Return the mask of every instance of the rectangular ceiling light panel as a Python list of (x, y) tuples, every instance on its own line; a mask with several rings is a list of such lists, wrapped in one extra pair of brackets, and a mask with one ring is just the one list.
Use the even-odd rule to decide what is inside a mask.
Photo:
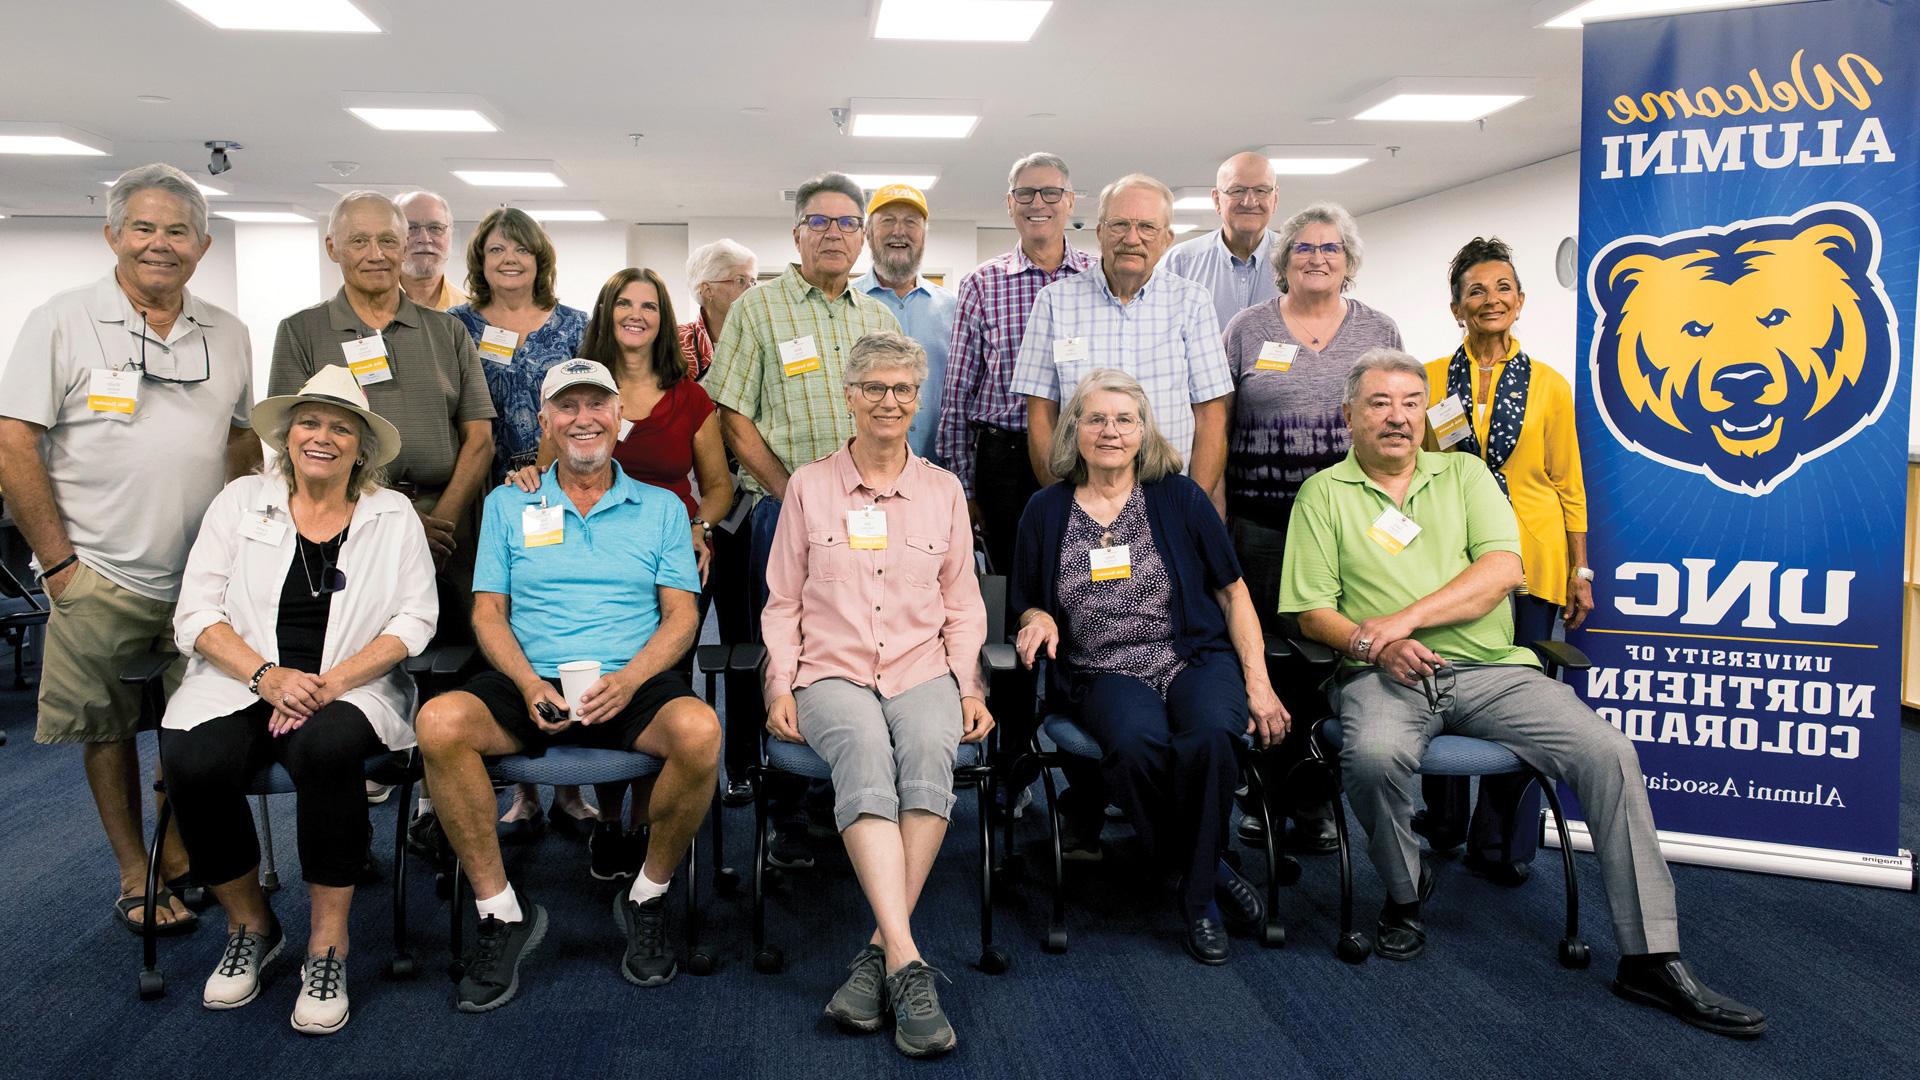
[(254, 211), (217, 209), (212, 212), (217, 216), (240, 223), (311, 223), (313, 219), (304, 215), (290, 211)]
[(434, 132), (493, 132), (498, 130), (495, 124), (479, 111), (468, 109), (350, 107), (348, 111), (374, 128), (387, 131)]
[(230, 30), (247, 30), (348, 33), (382, 33), (381, 28), (349, 0), (174, 0), (181, 6), (216, 28)]
[(1536, 9), (1548, 12), (1558, 9), (1560, 13), (1539, 24), (1545, 28), (1578, 29), (1586, 23), (1601, 20), (1745, 6), (1753, 0), (1584, 0), (1572, 3), (1565, 0), (1535, 5)]
[(43, 156), (106, 156), (112, 154), (112, 145), (109, 141), (81, 130), (57, 123), (0, 121), (0, 154)]
[(875, 0), (872, 36), (877, 39), (892, 40), (999, 42), (1026, 42), (1031, 40), (1052, 6), (1051, 0)]

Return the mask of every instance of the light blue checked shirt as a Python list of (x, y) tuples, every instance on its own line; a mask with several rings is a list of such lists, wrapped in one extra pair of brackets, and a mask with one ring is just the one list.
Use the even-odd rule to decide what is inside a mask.
[(1209, 234), (1187, 240), (1173, 247), (1165, 256), (1161, 268), (1205, 286), (1210, 292), (1219, 327), (1223, 333), (1229, 321), (1242, 310), (1273, 300), (1279, 296), (1272, 261), (1279, 238), (1273, 230), (1266, 230), (1266, 240), (1245, 260), (1235, 257), (1227, 247), (1221, 230), (1215, 229)]
[[(1195, 432), (1192, 405), (1223, 397), (1233, 390), (1232, 376), (1207, 288), (1158, 268), (1129, 303), (1122, 304), (1112, 293), (1103, 270), (1095, 269), (1055, 282), (1039, 292), (1020, 347), (1011, 388), (1014, 393), (1064, 403), (1084, 377), (1097, 368), (1118, 368), (1142, 382), (1160, 432), (1189, 464)], [(1084, 350), (1066, 343), (1077, 340)]]
[(920, 391), (918, 407), (908, 433), (908, 441), (915, 454), (944, 465), (934, 453), (935, 436), (941, 421), (942, 399), (957, 302), (955, 292), (916, 276), (915, 287), (903, 298), (881, 282), (872, 271), (852, 282), (852, 288), (876, 300), (893, 312), (904, 334), (919, 343), (925, 351), (928, 364), (928, 376)]

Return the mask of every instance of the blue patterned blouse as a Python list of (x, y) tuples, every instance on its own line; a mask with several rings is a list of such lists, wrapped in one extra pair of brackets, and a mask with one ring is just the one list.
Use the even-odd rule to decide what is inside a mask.
[[(544, 324), (519, 342), (511, 360), (503, 363), (493, 353), (481, 352), (482, 367), (496, 411), (494, 426), (495, 451), (491, 479), (497, 485), (510, 469), (534, 462), (540, 436), (538, 421), (540, 385), (550, 367), (577, 356), (589, 316), (584, 311), (558, 304)], [(461, 321), (478, 346), (488, 323), (467, 303), (451, 308), (448, 313)]]

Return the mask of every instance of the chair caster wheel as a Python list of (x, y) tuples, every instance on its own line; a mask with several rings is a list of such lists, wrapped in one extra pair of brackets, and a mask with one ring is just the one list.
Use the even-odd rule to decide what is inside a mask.
[(1291, 856), (1283, 855), (1276, 859), (1275, 875), (1276, 881), (1281, 887), (1291, 887), (1299, 881), (1302, 875), (1301, 865), (1297, 859)]
[(780, 973), (784, 967), (784, 954), (779, 948), (769, 946), (758, 951), (753, 958), (753, 967), (758, 974), (769, 975)]
[(1562, 966), (1574, 970), (1582, 970), (1589, 967), (1591, 959), (1590, 949), (1586, 943), (1576, 938), (1568, 938), (1561, 941), (1558, 948), (1559, 960)]
[(1005, 973), (1011, 966), (1010, 954), (1002, 947), (995, 945), (984, 949), (975, 966), (985, 974), (998, 975)]
[(1260, 935), (1260, 944), (1266, 948), (1283, 948), (1286, 943), (1286, 933), (1284, 927), (1273, 923), (1263, 925)]
[(418, 974), (418, 964), (411, 955), (402, 953), (391, 957), (387, 965), (387, 974), (390, 979), (399, 980), (411, 980)]
[(715, 965), (714, 958), (709, 952), (700, 951), (692, 954), (688, 962), (688, 970), (690, 974), (704, 977), (713, 973)]
[(1055, 954), (1061, 954), (1067, 952), (1067, 934), (1064, 928), (1056, 928), (1048, 931), (1044, 944), (1045, 951)]
[(727, 867), (717, 870), (714, 881), (714, 886), (717, 893), (726, 896), (732, 896), (738, 893), (741, 883), (740, 874), (734, 868)]
[(1340, 959), (1349, 964), (1356, 965), (1364, 962), (1372, 952), (1372, 944), (1362, 932), (1354, 931), (1340, 937), (1336, 951)]
[(165, 995), (165, 982), (164, 977), (159, 971), (143, 970), (139, 976), (139, 997), (143, 1000), (156, 1000)]

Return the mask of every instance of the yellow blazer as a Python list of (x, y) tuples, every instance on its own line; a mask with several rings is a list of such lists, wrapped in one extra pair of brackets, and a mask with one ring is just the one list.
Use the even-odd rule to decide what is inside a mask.
[[(1559, 372), (1536, 360), (1531, 367), (1525, 415), (1516, 447), (1502, 469), (1519, 526), (1526, 587), (1532, 596), (1564, 607), (1570, 570), (1566, 533), (1587, 531), (1586, 499), (1577, 438), (1571, 385)], [(1482, 397), (1468, 407), (1476, 440), (1484, 453), (1491, 412), (1490, 403)], [(1439, 401), (1447, 392), (1448, 355), (1426, 365), (1431, 401)], [(1520, 350), (1515, 337), (1509, 355), (1495, 364), (1489, 384), (1489, 395), (1498, 386), (1507, 362)], [(1438, 449), (1430, 429), (1426, 437), (1427, 450)]]

